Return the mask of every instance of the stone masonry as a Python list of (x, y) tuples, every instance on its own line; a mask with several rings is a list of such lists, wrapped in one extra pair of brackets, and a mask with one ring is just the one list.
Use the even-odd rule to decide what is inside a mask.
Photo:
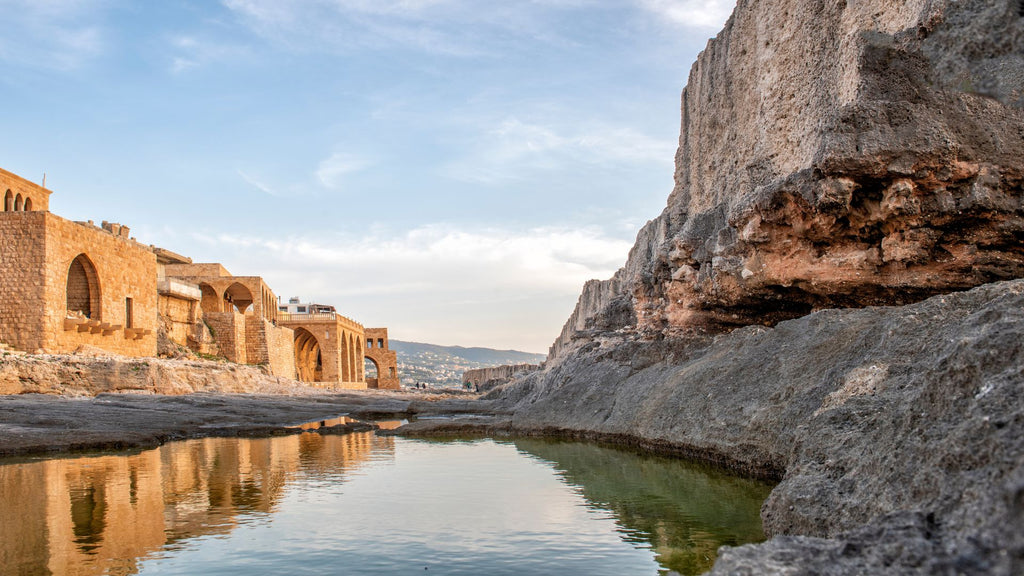
[(386, 389), (400, 389), (400, 383), (397, 371), (397, 353), (389, 348), (388, 333), (387, 328), (368, 328), (366, 332), (366, 357), (376, 367), (377, 378), (367, 378), (367, 384), (369, 388)]

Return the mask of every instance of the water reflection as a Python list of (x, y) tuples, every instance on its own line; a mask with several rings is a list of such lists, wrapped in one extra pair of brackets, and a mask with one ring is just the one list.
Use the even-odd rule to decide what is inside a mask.
[(275, 509), (289, 484), (310, 479), (337, 480), (372, 458), (393, 458), (393, 440), (366, 433), (343, 436), (300, 435), (269, 439), (207, 439), (175, 443), (138, 454), (46, 460), (0, 466), (0, 566), (5, 574), (29, 575), (98, 574), (120, 575), (137, 573), (139, 559), (160, 550), (174, 550), (180, 541), (206, 535), (226, 534), (240, 524), (264, 521)]
[(711, 567), (718, 546), (763, 540), (758, 510), (770, 487), (681, 462), (587, 444), (543, 440), (427, 442), (362, 433), (339, 436), (307, 433), (269, 439), (207, 439), (176, 443), (138, 454), (43, 460), (0, 465), (0, 572), (6, 575), (246, 574), (378, 574), (437, 573), (469, 576), (484, 573), (494, 576), (530, 574), (589, 575), (700, 573)]
[(554, 440), (525, 439), (514, 442), (520, 451), (553, 464), (567, 483), (579, 487), (583, 496), (593, 507), (612, 511), (625, 539), (637, 544), (652, 546), (659, 564), (681, 574), (699, 574), (711, 569), (718, 547), (725, 544), (737, 545), (765, 540), (758, 511), (773, 486), (763, 482), (736, 477), (686, 461), (636, 453), (598, 445)]

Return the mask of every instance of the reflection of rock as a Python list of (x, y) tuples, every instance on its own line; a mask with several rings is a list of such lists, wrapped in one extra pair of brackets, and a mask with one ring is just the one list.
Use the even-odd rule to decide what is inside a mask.
[(131, 456), (107, 456), (0, 465), (0, 565), (16, 574), (76, 574), (135, 573), (138, 560), (172, 543), (205, 535), (227, 533), (250, 516), (271, 512), (298, 475), (340, 476), (365, 462), (373, 449), (387, 454), (394, 441), (360, 433), (337, 438), (305, 433), (282, 438), (254, 440), (208, 439), (177, 443)]
[(516, 440), (515, 445), (519, 450), (553, 463), (567, 482), (580, 487), (585, 498), (596, 506), (612, 510), (631, 538), (641, 538), (653, 547), (662, 566), (682, 573), (695, 574), (709, 570), (721, 544), (738, 545), (764, 539), (758, 512), (770, 489), (767, 484), (739, 478), (680, 460), (638, 454), (591, 444), (538, 440)]

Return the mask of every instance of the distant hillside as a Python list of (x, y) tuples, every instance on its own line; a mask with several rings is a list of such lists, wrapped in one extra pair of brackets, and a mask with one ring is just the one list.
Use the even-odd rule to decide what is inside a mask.
[(399, 373), (402, 384), (424, 383), (434, 386), (461, 386), (461, 376), (465, 370), (512, 364), (528, 363), (537, 364), (545, 360), (546, 355), (510, 350), (499, 350), (477, 347), (445, 346), (422, 343), (407, 342), (390, 339), (390, 348), (396, 351), (398, 356)]

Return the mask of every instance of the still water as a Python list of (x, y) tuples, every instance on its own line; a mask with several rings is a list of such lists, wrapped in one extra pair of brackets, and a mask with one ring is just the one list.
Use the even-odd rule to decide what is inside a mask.
[(541, 440), (436, 442), (377, 436), (371, 433), (331, 436), (306, 433), (270, 439), (205, 439), (175, 443), (137, 454), (0, 462), (0, 573), (7, 575), (125, 575), (265, 574), (594, 575), (694, 574), (709, 569), (719, 545), (762, 541), (759, 509), (771, 486), (679, 461), (583, 443)]

